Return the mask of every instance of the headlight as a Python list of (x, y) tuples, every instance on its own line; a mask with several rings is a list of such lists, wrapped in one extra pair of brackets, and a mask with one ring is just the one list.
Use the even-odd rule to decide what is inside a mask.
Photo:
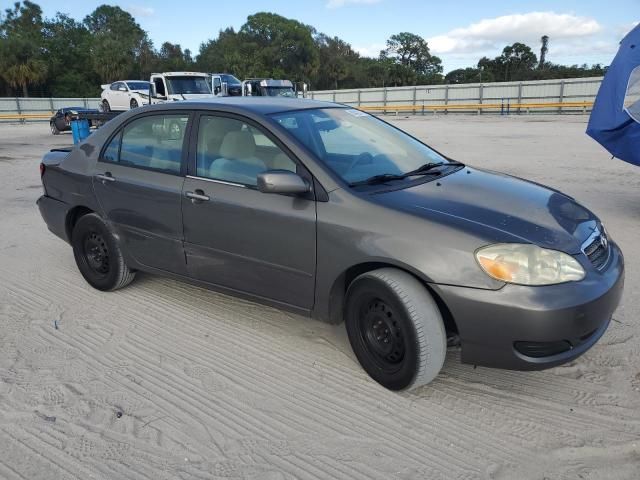
[(483, 271), (493, 278), (505, 282), (526, 285), (549, 285), (572, 281), (578, 281), (584, 278), (585, 272), (581, 265), (571, 256), (559, 251), (546, 249), (530, 244), (496, 244), (481, 248), (476, 253), (476, 258)]

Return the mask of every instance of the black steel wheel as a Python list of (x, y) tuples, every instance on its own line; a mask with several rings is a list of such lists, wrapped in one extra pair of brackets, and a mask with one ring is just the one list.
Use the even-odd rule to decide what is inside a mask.
[(107, 291), (115, 290), (124, 287), (134, 279), (135, 273), (126, 264), (121, 250), (116, 239), (105, 222), (97, 214), (93, 213), (82, 216), (73, 228), (71, 241), (77, 266), (86, 281), (96, 289)]
[(402, 326), (397, 317), (397, 312), (383, 300), (372, 295), (369, 301), (365, 300), (361, 302), (361, 310), (358, 317), (359, 325), (358, 331), (362, 338), (360, 340), (368, 352), (372, 360), (382, 369), (390, 372), (397, 371), (401, 366), (405, 352), (405, 341), (402, 331)]
[(406, 272), (392, 268), (383, 268), (360, 275), (349, 285), (345, 307), (345, 321), (349, 340), (355, 354), (363, 368), (375, 381), (392, 390), (412, 389), (428, 383), (435, 378), (442, 367), (446, 353), (446, 332), (438, 306), (424, 286), (414, 277)]
[(82, 252), (86, 265), (93, 270), (93, 272), (99, 275), (107, 275), (109, 272), (109, 253), (108, 246), (104, 238), (100, 232), (92, 231), (88, 231), (84, 238), (83, 245), (83, 252)]

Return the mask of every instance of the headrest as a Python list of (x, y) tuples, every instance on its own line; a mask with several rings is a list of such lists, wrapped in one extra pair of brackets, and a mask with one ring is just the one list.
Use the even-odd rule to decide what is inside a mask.
[(226, 134), (222, 142), (219, 153), (221, 157), (240, 160), (249, 158), (254, 156), (256, 148), (254, 136), (248, 131), (234, 131)]

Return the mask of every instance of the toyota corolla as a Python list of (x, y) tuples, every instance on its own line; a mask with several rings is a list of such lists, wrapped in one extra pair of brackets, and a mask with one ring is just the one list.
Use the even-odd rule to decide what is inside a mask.
[(167, 275), (334, 323), (345, 321), (349, 339), (359, 363), (374, 380), (393, 390), (414, 388), (434, 380), (443, 365), (448, 346), (459, 346), (463, 363), (520, 370), (542, 369), (573, 360), (590, 348), (603, 335), (622, 294), (624, 273), (622, 253), (595, 214), (563, 193), (523, 179), (471, 167), (451, 159), (377, 117), (343, 105), (298, 99), (240, 97), (147, 106), (118, 116), (71, 150), (48, 152), (40, 166), (45, 193), (37, 202), (48, 229), (71, 244), (79, 271), (91, 286), (107, 292), (129, 285), (138, 271)]

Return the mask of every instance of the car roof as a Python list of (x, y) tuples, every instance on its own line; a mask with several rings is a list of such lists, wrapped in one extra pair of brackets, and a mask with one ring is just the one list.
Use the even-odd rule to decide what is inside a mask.
[(224, 110), (243, 110), (248, 112), (266, 115), (274, 113), (299, 110), (327, 108), (346, 108), (349, 106), (341, 104), (307, 99), (276, 97), (237, 97), (217, 97), (208, 99), (189, 100), (156, 105), (156, 109), (180, 109), (187, 105), (196, 107), (199, 109), (213, 109), (220, 108)]

